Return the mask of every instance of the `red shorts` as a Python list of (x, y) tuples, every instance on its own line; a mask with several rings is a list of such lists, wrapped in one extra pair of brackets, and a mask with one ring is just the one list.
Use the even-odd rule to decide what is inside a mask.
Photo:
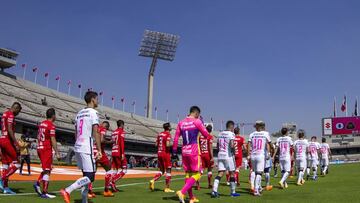
[(172, 167), (171, 158), (170, 154), (158, 154), (158, 167), (161, 169), (169, 169), (169, 168), (171, 169)]
[(42, 169), (43, 170), (47, 170), (51, 171), (52, 170), (52, 166), (53, 160), (52, 152), (51, 148), (50, 150), (42, 149), (41, 149), (37, 150), (37, 152), (41, 163)]
[(113, 155), (112, 160), (112, 168), (119, 169), (126, 169), (127, 167), (127, 162), (126, 158), (123, 160), (122, 161), (120, 156), (116, 156), (114, 157)]
[(0, 142), (0, 147), (2, 154), (2, 163), (8, 165), (15, 162), (19, 162), (19, 158), (16, 149), (11, 143), (8, 139), (1, 139)]
[[(102, 152), (102, 156), (98, 161), (97, 159), (96, 164), (100, 164), (102, 166), (111, 166), (111, 164), (109, 159), (105, 152)], [(96, 151), (94, 154), (95, 158), (96, 156)]]
[(234, 167), (239, 168), (242, 166), (242, 156), (235, 156), (235, 162), (236, 166)]
[(208, 154), (203, 154), (205, 155), (201, 155), (201, 161), (203, 170), (204, 169), (212, 168), (214, 166), (214, 162), (212, 161), (211, 160), (210, 155)]

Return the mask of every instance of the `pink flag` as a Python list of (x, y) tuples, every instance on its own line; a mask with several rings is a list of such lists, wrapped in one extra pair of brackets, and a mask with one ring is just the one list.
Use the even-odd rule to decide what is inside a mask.
[(79, 83), (78, 88), (81, 88), (83, 86), (80, 84)]
[(346, 95), (345, 94), (342, 105), (341, 106), (341, 111), (344, 112), (346, 111), (347, 105), (346, 99)]
[(26, 64), (25, 63), (21, 65), (23, 67), (21, 68), (26, 68)]
[(111, 99), (113, 102), (115, 99), (115, 97), (113, 95)]
[(133, 101), (132, 105), (134, 106), (136, 103), (136, 101)]
[(102, 96), (103, 94), (102, 90), (101, 92), (100, 90), (99, 95)]
[(125, 100), (124, 96), (122, 99), (121, 97), (121, 99), (122, 104)]
[(56, 76), (55, 80), (57, 81), (60, 80), (60, 76), (58, 76), (60, 75)]
[(67, 85), (70, 85), (71, 84), (71, 80), (70, 79), (67, 83)]
[(37, 67), (33, 67), (32, 71), (35, 72), (37, 72), (38, 68)]
[(44, 75), (45, 78), (49, 76), (49, 73), (47, 71)]

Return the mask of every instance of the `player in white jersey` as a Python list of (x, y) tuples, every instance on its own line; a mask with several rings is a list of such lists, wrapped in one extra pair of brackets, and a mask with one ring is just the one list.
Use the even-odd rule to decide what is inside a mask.
[(81, 110), (77, 115), (75, 121), (75, 130), (76, 142), (74, 147), (75, 155), (77, 162), (78, 168), (82, 170), (83, 174), (83, 177), (76, 180), (73, 184), (66, 188), (61, 190), (60, 192), (64, 199), (65, 203), (70, 203), (70, 193), (75, 190), (81, 188), (82, 199), (82, 203), (88, 203), (88, 187), (89, 183), (93, 182), (95, 178), (95, 174), (96, 170), (95, 161), (93, 150), (94, 143), (93, 139), (95, 138), (96, 146), (98, 150), (96, 159), (100, 159), (102, 155), (101, 150), (101, 140), (100, 135), (98, 132), (99, 123), (99, 119), (97, 113), (95, 109), (98, 105), (98, 93), (91, 91), (87, 91), (84, 97), (87, 107)]
[(305, 183), (304, 176), (305, 170), (307, 166), (307, 160), (308, 148), (309, 144), (307, 140), (303, 138), (305, 137), (305, 131), (301, 130), (299, 130), (298, 133), (298, 137), (299, 139), (294, 142), (294, 151), (296, 162), (296, 167), (298, 171), (298, 176), (297, 185), (302, 185)]
[(225, 172), (228, 171), (230, 175), (230, 187), (231, 191), (230, 196), (235, 197), (240, 196), (241, 195), (235, 192), (236, 186), (235, 177), (234, 175), (236, 167), (235, 168), (234, 150), (235, 152), (234, 143), (235, 136), (234, 131), (235, 123), (232, 121), (227, 121), (226, 126), (226, 130), (222, 132), (218, 135), (217, 141), (218, 151), (218, 174), (215, 179), (214, 181), (213, 190), (211, 194), (212, 199), (213, 198), (219, 198), (218, 187), (221, 179)]
[(256, 196), (260, 196), (261, 190), (262, 192), (261, 183), (262, 175), (264, 172), (265, 163), (265, 159), (270, 159), (270, 144), (271, 142), (269, 132), (265, 131), (265, 123), (262, 121), (256, 121), (255, 125), (256, 131), (250, 134), (248, 142), (248, 148), (247, 146), (248, 154), (248, 159), (251, 159), (251, 162), (254, 173), (255, 171), (255, 176), (254, 180), (250, 180), (254, 186), (255, 187), (250, 189), (255, 192), (253, 194)]
[[(288, 130), (287, 128), (283, 128), (281, 129), (282, 137), (277, 138), (275, 153), (275, 155), (279, 149), (279, 160), (282, 176), (281, 180), (279, 182), (280, 187), (283, 189), (288, 187), (286, 180), (288, 177), (290, 173), (291, 169), (291, 156), (290, 151), (293, 146), (293, 142), (291, 138), (291, 137), (288, 136)], [(275, 156), (273, 156), (273, 159), (275, 159)]]
[(320, 146), (321, 160), (321, 165), (322, 169), (321, 174), (323, 175), (327, 174), (329, 163), (329, 158), (332, 159), (332, 156), (331, 151), (329, 146), (326, 142), (326, 138), (322, 138), (322, 142)]
[(309, 146), (308, 148), (309, 154), (308, 158), (307, 175), (307, 180), (310, 176), (310, 170), (311, 168), (313, 172), (313, 176), (312, 178), (313, 180), (317, 180), (317, 171), (319, 163), (319, 159), (320, 145), (316, 140), (317, 140), (316, 136), (314, 136), (311, 138), (311, 142), (309, 142)]

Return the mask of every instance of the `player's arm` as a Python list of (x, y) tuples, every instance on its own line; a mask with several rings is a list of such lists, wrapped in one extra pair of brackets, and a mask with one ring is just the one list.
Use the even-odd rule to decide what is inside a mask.
[(199, 118), (198, 120), (194, 122), (195, 125), (200, 132), (205, 138), (209, 138), (211, 136), (208, 131), (207, 131), (205, 127)]
[(209, 139), (208, 144), (209, 146), (208, 147), (209, 151), (210, 159), (213, 159), (213, 143), (212, 139), (213, 138)]
[(15, 137), (15, 132), (13, 130), (13, 126), (12, 128), (13, 122), (8, 122), (8, 127), (7, 125), (8, 133), (8, 134), (12, 142), (13, 143), (14, 143), (16, 149), (19, 150), (19, 144)]
[(279, 149), (278, 145), (276, 145), (274, 151), (272, 158), (274, 160), (277, 153)]
[(231, 151), (234, 156), (235, 153), (235, 148), (234, 141), (235, 140), (231, 139), (229, 144), (230, 144)]
[(271, 151), (270, 142), (267, 142), (266, 148), (267, 146), (267, 152), (268, 154), (266, 155), (268, 160), (270, 157), (270, 151), (271, 153), (270, 149)]
[(58, 150), (57, 145), (55, 130), (55, 127), (52, 127), (50, 130), (50, 137), (51, 145), (55, 153), (55, 155), (58, 160), (61, 158)]
[(119, 149), (121, 157), (121, 160), (125, 160), (125, 150), (124, 137), (121, 136), (123, 135), (119, 135), (121, 140), (120, 139), (119, 145), (120, 145)]
[(95, 143), (98, 151), (97, 156), (98, 159), (100, 159), (102, 155), (101, 152), (101, 137), (99, 131), (98, 133), (98, 129), (99, 125), (97, 124), (93, 124), (92, 129), (92, 131), (93, 135), (92, 135), (95, 139)]
[(247, 158), (250, 159), (251, 149), (251, 141), (249, 140), (247, 144)]
[(179, 138), (181, 132), (179, 123), (177, 126), (177, 128), (175, 134), (173, 145), (172, 151), (175, 155), (177, 152), (177, 150)]

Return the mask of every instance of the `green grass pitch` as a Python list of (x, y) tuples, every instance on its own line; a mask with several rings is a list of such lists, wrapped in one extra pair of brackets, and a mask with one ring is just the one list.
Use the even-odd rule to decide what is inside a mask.
[[(295, 178), (289, 180), (289, 188), (284, 190), (278, 188), (277, 185), (279, 178), (272, 178), (271, 182), (276, 187), (271, 191), (264, 191), (262, 197), (254, 197), (248, 193), (249, 184), (247, 183), (248, 171), (242, 171), (241, 180), (241, 186), (237, 188), (237, 192), (241, 192), (241, 196), (237, 198), (231, 198), (229, 195), (229, 187), (224, 184), (220, 185), (219, 192), (223, 195), (218, 199), (211, 199), (210, 194), (211, 190), (205, 188), (207, 181), (205, 175), (202, 179), (202, 183), (203, 188), (199, 191), (194, 190), (194, 194), (200, 199), (200, 202), (208, 203), (217, 202), (228, 202), (226, 203), (247, 201), (256, 202), (310, 202), (360, 202), (360, 179), (359, 175), (360, 164), (331, 165), (330, 172), (326, 177), (321, 177), (316, 181), (307, 181), (304, 186), (295, 186)], [(152, 192), (148, 190), (148, 179), (140, 178), (142, 179), (125, 179), (118, 182), (121, 191), (112, 198), (105, 198), (101, 196), (103, 181), (96, 181), (93, 188), (100, 188), (96, 190), (97, 197), (89, 202), (100, 203), (128, 202), (133, 203), (157, 203), (166, 202), (170, 203), (178, 201), (174, 193), (166, 193), (162, 192), (164, 185), (163, 181), (155, 183), (156, 190)], [(34, 203), (51, 202), (58, 203), (62, 202), (62, 198), (58, 197), (54, 199), (41, 199), (33, 193), (32, 182), (11, 182), (10, 186), (20, 194), (13, 196), (8, 196), (0, 195), (0, 203), (19, 203), (23, 202)], [(50, 182), (49, 191), (57, 191), (61, 188), (66, 186), (72, 182), (69, 181)], [(173, 176), (172, 189), (177, 190), (181, 188), (183, 184), (183, 177), (179, 176)], [(75, 190), (72, 194), (72, 202), (81, 202), (80, 192)]]

